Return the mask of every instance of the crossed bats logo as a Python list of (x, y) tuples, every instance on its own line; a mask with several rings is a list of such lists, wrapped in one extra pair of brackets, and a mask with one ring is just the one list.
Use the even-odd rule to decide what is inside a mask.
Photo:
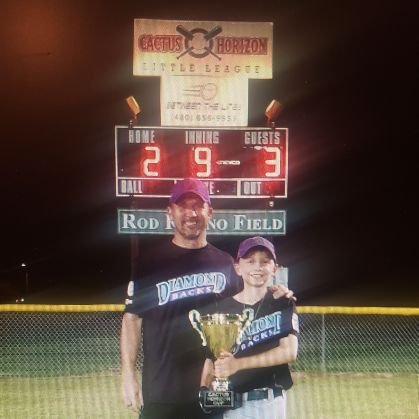
[(189, 31), (181, 25), (177, 25), (176, 30), (179, 33), (184, 36), (184, 42), (185, 50), (181, 54), (176, 57), (179, 59), (186, 54), (188, 54), (196, 58), (204, 58), (210, 54), (219, 60), (222, 60), (219, 56), (212, 51), (214, 44), (214, 38), (222, 32), (222, 27), (218, 25), (209, 31), (201, 28), (196, 28)]

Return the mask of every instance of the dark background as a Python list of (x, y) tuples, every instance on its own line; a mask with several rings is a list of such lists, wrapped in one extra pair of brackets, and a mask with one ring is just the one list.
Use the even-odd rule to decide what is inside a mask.
[[(16, 0), (1, 4), (1, 157), (0, 176), (1, 215), (0, 302), (13, 302), (23, 296), (28, 303), (122, 302), (130, 271), (129, 237), (117, 235), (117, 208), (127, 208), (129, 201), (114, 196), (114, 124), (128, 124), (129, 114), (123, 98), (134, 94), (142, 108), (139, 125), (160, 126), (159, 78), (132, 77), (133, 18), (143, 18), (274, 22), (274, 75), (272, 80), (249, 80), (249, 126), (265, 126), (264, 110), (274, 97), (286, 105), (277, 125), (290, 128), (288, 199), (278, 201), (276, 207), (287, 210), (287, 236), (274, 239), (282, 264), (290, 268), (290, 286), (297, 294), (300, 304), (396, 305), (417, 306), (415, 286), (418, 281), (416, 231), (417, 164), (414, 144), (418, 141), (416, 122), (417, 47), (414, 15), (407, 2), (358, 1), (270, 1), (251, 5), (240, 1), (204, 2), (189, 0), (168, 5), (158, 2), (122, 1)], [(209, 239), (219, 246), (233, 253), (239, 238)], [(141, 247), (158, 251), (158, 239), (141, 238)], [(164, 207), (164, 201), (146, 204)]]

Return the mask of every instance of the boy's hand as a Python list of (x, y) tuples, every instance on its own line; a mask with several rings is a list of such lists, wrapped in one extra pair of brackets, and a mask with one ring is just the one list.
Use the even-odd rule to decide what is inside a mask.
[(215, 361), (214, 365), (215, 377), (226, 378), (234, 374), (238, 371), (238, 362), (236, 358), (234, 358), (233, 354), (228, 352), (223, 352), (220, 354), (220, 358)]

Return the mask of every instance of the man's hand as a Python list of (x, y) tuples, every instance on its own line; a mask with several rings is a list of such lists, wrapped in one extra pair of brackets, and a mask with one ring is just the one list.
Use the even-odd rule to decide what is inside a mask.
[(127, 407), (134, 411), (138, 413), (143, 405), (143, 401), (142, 390), (140, 386), (138, 378), (135, 373), (133, 374), (122, 374), (122, 397), (124, 402)]
[(219, 359), (215, 360), (214, 367), (215, 377), (226, 378), (236, 373), (239, 369), (239, 365), (238, 360), (234, 357), (232, 353), (226, 352), (222, 352)]
[(126, 406), (132, 410), (138, 412), (143, 405), (142, 389), (140, 384), (136, 367), (136, 362), (138, 355), (141, 337), (142, 319), (136, 315), (128, 312), (123, 315), (120, 340), (121, 360), (121, 371), (122, 397)]
[(269, 286), (269, 289), (272, 293), (274, 298), (277, 299), (282, 298), (280, 297), (285, 297), (294, 301), (296, 301), (297, 300), (295, 296), (294, 297), (294, 292), (285, 286), (281, 284), (277, 284)]

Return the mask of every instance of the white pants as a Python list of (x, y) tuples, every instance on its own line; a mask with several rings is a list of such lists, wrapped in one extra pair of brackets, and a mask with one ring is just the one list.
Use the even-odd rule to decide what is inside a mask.
[(286, 419), (286, 398), (285, 391), (283, 391), (281, 396), (273, 398), (273, 394), (270, 394), (269, 399), (248, 401), (244, 400), (241, 408), (226, 411), (223, 416), (223, 419)]

